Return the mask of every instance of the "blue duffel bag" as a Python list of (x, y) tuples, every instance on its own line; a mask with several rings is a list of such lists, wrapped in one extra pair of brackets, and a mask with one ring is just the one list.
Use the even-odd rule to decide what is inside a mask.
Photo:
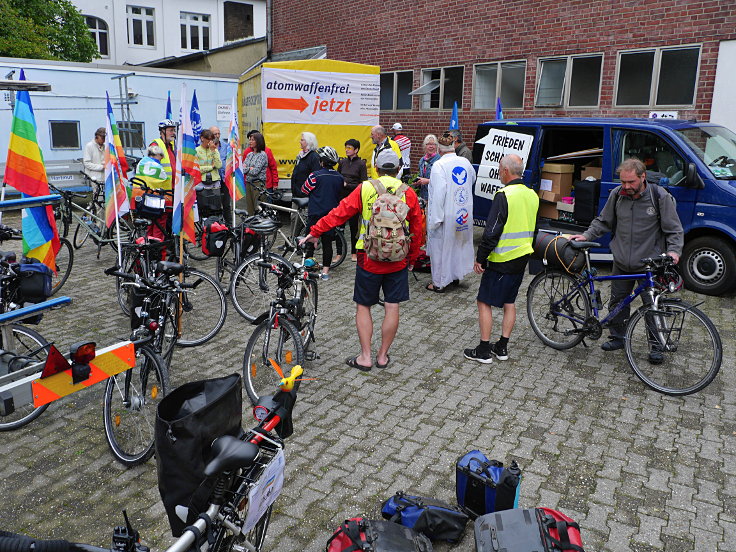
[(383, 517), (423, 534), (432, 540), (440, 540), (452, 543), (457, 542), (461, 539), (469, 518), (460, 508), (432, 498), (407, 495), (403, 491), (399, 491), (383, 503), (381, 511)]

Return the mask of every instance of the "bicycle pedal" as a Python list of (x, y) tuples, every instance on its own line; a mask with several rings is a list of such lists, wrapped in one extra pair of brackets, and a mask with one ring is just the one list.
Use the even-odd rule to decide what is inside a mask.
[(306, 351), (305, 354), (305, 359), (308, 361), (313, 361), (317, 360), (321, 358), (319, 354), (317, 352), (313, 351)]

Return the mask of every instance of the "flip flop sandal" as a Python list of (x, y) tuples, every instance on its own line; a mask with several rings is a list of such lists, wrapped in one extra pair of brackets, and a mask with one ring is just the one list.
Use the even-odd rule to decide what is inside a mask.
[(356, 368), (362, 371), (367, 372), (371, 370), (373, 365), (365, 366), (357, 363), (357, 356), (353, 357), (347, 358), (345, 362), (349, 366), (353, 368)]
[(376, 363), (376, 367), (382, 369), (388, 367), (391, 361), (390, 355), (387, 355), (387, 360), (385, 364), (381, 364), (377, 362)]
[(445, 288), (439, 288), (434, 286), (434, 284), (430, 283), (424, 288), (427, 290), (437, 293), (443, 293), (445, 292)]

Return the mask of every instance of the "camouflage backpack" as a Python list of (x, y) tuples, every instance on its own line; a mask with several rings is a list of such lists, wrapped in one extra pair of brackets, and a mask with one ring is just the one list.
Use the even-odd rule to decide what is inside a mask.
[(393, 192), (387, 190), (383, 183), (376, 179), (370, 180), (378, 195), (371, 208), (371, 212), (364, 239), (364, 250), (369, 258), (376, 261), (392, 262), (401, 261), (407, 257), (411, 238), (406, 220), (409, 210), (407, 203), (401, 199), (408, 188), (407, 184), (402, 184)]

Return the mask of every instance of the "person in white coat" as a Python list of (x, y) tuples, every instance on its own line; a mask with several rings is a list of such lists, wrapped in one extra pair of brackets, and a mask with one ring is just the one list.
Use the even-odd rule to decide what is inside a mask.
[(100, 126), (95, 133), (94, 139), (86, 144), (84, 150), (83, 159), (84, 171), (90, 179), (101, 183), (105, 181), (104, 172), (104, 147), (106, 136), (106, 129)]
[(447, 131), (438, 141), (438, 148), (441, 156), (433, 165), (428, 186), (427, 227), (427, 252), (431, 260), (431, 268), (432, 282), (426, 286), (427, 290), (439, 293), (443, 293), (449, 285), (457, 285), (462, 278), (473, 271), (474, 255), (472, 218), (473, 208), (473, 184), (475, 180), (475, 171), (468, 160), (455, 154), (454, 139)]

